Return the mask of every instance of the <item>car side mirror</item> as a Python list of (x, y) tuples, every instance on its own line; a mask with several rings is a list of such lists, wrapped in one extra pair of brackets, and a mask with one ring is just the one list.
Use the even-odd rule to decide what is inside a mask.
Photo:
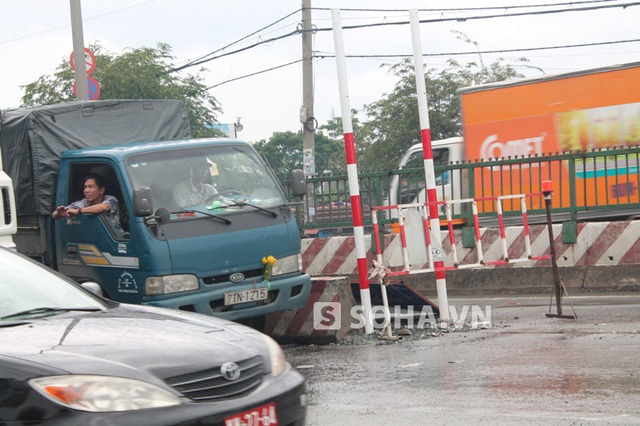
[(303, 170), (297, 169), (293, 169), (295, 170), (291, 170), (290, 175), (291, 189), (293, 196), (297, 197), (306, 195), (307, 189), (306, 177), (305, 176)]
[(104, 294), (101, 287), (97, 282), (88, 281), (86, 282), (80, 284), (80, 285), (94, 294), (104, 297)]
[(153, 215), (153, 199), (151, 187), (144, 187), (139, 187), (134, 189), (133, 198), (134, 215), (137, 217), (147, 217)]

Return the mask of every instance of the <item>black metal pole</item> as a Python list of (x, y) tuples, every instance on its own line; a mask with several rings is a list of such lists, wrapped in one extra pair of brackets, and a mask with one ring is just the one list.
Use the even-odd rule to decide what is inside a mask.
[(561, 280), (559, 274), (556, 258), (554, 238), (553, 234), (551, 214), (551, 202), (553, 189), (551, 181), (545, 181), (543, 184), (543, 193), (545, 201), (545, 205), (550, 248), (550, 252), (552, 264), (557, 311), (557, 315), (562, 315), (562, 297)]

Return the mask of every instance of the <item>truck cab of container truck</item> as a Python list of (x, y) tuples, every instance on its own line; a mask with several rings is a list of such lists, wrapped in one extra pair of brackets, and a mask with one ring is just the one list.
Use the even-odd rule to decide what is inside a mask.
[[(99, 283), (105, 296), (117, 301), (159, 306), (219, 316), (234, 320), (256, 317), (281, 310), (300, 308), (306, 304), (310, 293), (310, 277), (302, 271), (300, 232), (282, 188), (268, 166), (248, 143), (230, 139), (204, 139), (167, 142), (136, 143), (68, 151), (62, 155), (59, 169), (56, 205), (65, 205), (82, 198), (83, 176), (90, 172), (99, 173), (106, 181), (106, 193), (118, 198), (121, 227), (117, 227), (103, 215), (82, 214), (77, 217), (55, 221), (56, 264), (59, 271), (81, 282), (92, 281)], [(190, 206), (177, 206), (173, 191), (182, 182), (191, 182), (192, 164), (205, 161), (208, 166), (205, 183), (214, 186), (217, 192), (214, 196)]]
[(3, 171), (2, 164), (2, 159), (0, 154), (0, 246), (13, 249), (16, 247), (14, 242), (13, 237), (17, 231), (17, 221), (14, 191), (11, 178)]
[[(405, 153), (399, 162), (398, 169), (420, 169), (417, 173), (397, 175), (393, 177), (390, 187), (390, 205), (418, 203), (423, 203), (427, 202), (426, 192), (423, 149), (422, 142), (411, 146)], [(432, 142), (433, 161), (435, 165), (444, 165), (464, 161), (464, 142), (462, 137), (453, 137), (442, 140), (437, 140)], [(435, 182), (439, 201), (462, 198), (462, 175), (460, 170), (436, 170), (435, 175)], [(459, 212), (460, 205), (453, 205), (453, 213)]]

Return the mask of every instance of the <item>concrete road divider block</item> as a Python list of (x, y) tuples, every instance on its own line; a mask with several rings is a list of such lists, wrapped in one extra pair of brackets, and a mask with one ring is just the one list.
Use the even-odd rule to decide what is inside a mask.
[(312, 287), (310, 297), (307, 305), (300, 309), (283, 311), (267, 315), (263, 331), (281, 343), (305, 343), (324, 344), (342, 341), (347, 335), (352, 334), (362, 333), (365, 329), (353, 329), (352, 313), (355, 303), (348, 277), (312, 277), (311, 283)]

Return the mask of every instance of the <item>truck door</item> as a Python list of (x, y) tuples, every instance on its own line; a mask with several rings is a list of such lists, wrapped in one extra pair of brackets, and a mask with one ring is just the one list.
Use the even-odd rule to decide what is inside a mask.
[[(92, 162), (88, 163), (75, 164), (68, 168), (69, 180), (59, 179), (59, 182), (68, 181), (67, 188), (58, 188), (58, 204), (66, 205), (84, 198), (83, 189), (85, 177), (89, 172), (98, 174), (104, 179), (105, 193), (116, 197), (119, 202), (120, 227), (105, 214), (83, 214), (77, 217), (58, 220), (55, 225), (56, 246), (59, 271), (79, 282), (95, 281), (100, 284), (106, 297), (121, 301), (135, 303), (140, 301), (141, 293), (137, 249), (128, 227), (130, 210), (123, 195), (121, 181), (110, 164)], [(61, 169), (60, 174), (64, 174), (65, 170)]]

